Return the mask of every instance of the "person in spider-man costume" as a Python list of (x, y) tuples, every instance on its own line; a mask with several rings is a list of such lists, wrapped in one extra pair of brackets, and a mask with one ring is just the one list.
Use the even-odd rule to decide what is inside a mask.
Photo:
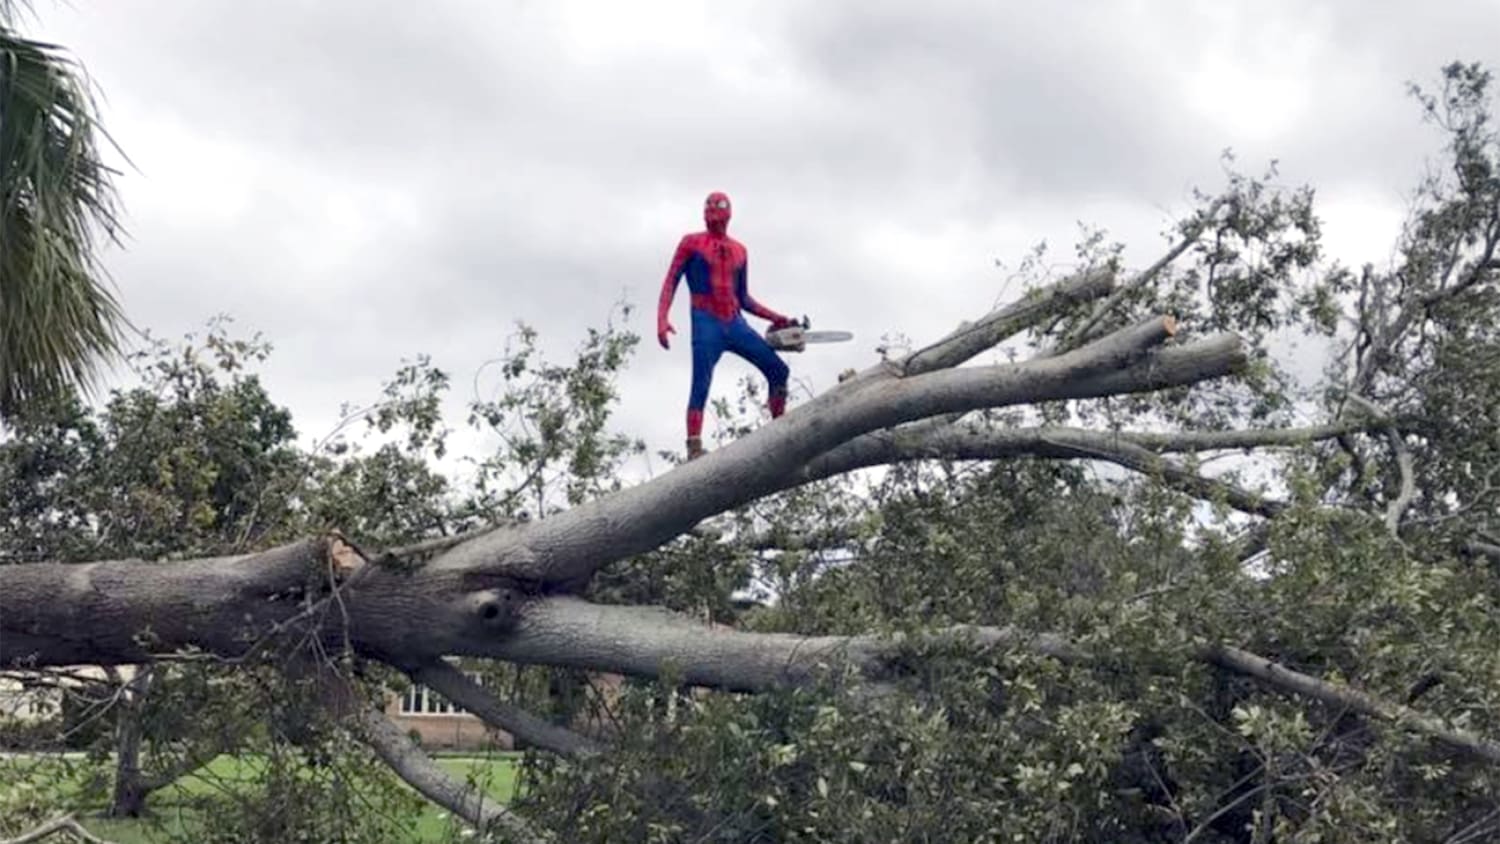
[(663, 348), (670, 348), (668, 336), (676, 332), (668, 317), (678, 282), (685, 274), (690, 292), (693, 369), (687, 416), (687, 453), (690, 460), (703, 454), (701, 435), (704, 410), (715, 366), (725, 351), (733, 352), (756, 366), (768, 381), (768, 405), (773, 419), (785, 411), (789, 368), (766, 340), (746, 323), (741, 310), (771, 321), (772, 330), (793, 325), (790, 319), (762, 305), (748, 294), (747, 252), (745, 246), (726, 234), (731, 214), (731, 201), (723, 192), (713, 192), (705, 199), (704, 214), (706, 230), (685, 235), (678, 245), (662, 286), (658, 308), (657, 337)]

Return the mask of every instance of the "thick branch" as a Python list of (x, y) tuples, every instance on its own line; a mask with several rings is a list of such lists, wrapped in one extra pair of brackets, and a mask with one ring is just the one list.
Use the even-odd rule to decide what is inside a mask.
[(1171, 334), (1172, 322), (1159, 318), (1056, 358), (1018, 364), (950, 369), (904, 378), (873, 379), (845, 384), (726, 447), (643, 484), (529, 526), (490, 533), (443, 554), (431, 566), (456, 570), (492, 572), (530, 580), (567, 583), (583, 579), (603, 565), (656, 547), (708, 517), (798, 483), (798, 469), (818, 455), (860, 434), (942, 414), (1031, 402), (1107, 396), (1192, 384), (1236, 372), (1246, 361), (1241, 342), (1227, 333), (1194, 343), (1145, 353), (1144, 347)]
[[(1044, 427), (1040, 428), (980, 430), (952, 428), (931, 432), (921, 437), (865, 435), (809, 463), (804, 470), (805, 480), (811, 481), (870, 466), (923, 459), (992, 460), (1025, 457), (1052, 459), (1093, 459), (1111, 462), (1140, 473), (1158, 477), (1167, 485), (1201, 499), (1221, 501), (1240, 511), (1269, 518), (1281, 514), (1286, 505), (1225, 481), (1204, 477), (1157, 453), (1175, 448), (1171, 435), (1143, 435), (1099, 432), (1067, 427)], [(1207, 435), (1189, 435), (1183, 444), (1202, 445)], [(1143, 439), (1159, 446), (1155, 451), (1140, 444)]]
[(946, 370), (910, 377), (866, 381), (849, 390), (835, 390), (731, 445), (649, 482), (540, 522), (495, 531), (460, 545), (417, 570), (364, 565), (330, 597), (326, 589), (336, 578), (338, 543), (316, 539), (255, 555), (158, 565), (126, 561), (77, 565), (39, 564), (0, 566), (0, 666), (145, 663), (157, 655), (187, 648), (238, 658), (279, 633), (310, 637), (335, 650), (350, 643), (360, 654), (407, 666), (446, 654), (487, 654), (496, 639), (504, 636), (527, 601), (527, 581), (565, 582), (585, 577), (604, 564), (656, 547), (704, 518), (799, 482), (799, 472), (810, 459), (860, 433), (934, 415), (1022, 402), (1103, 396), (1189, 384), (1235, 371), (1243, 362), (1242, 346), (1232, 334), (1147, 353), (1141, 350), (1170, 333), (1170, 322), (1155, 320), (1063, 356), (1039, 362)]
[(246, 629), (268, 631), (296, 616), (311, 593), (330, 581), (332, 543), (321, 539), (309, 540), (250, 555), (157, 564), (133, 560), (72, 564), (44, 563), (0, 566), (0, 666), (25, 666), (34, 656), (38, 665), (147, 663), (153, 653), (189, 646), (216, 653), (242, 653)]
[[(1331, 424), (1298, 428), (1197, 432), (1100, 432), (1070, 427), (971, 431), (921, 422), (863, 435), (821, 456), (810, 464), (808, 473), (817, 479), (881, 463), (923, 458), (1000, 459), (1025, 455), (1026, 444), (1043, 432), (1056, 431), (1061, 436), (1091, 437), (1093, 446), (1102, 448), (1120, 441), (1162, 454), (1300, 446), (1378, 427), (1380, 423), (1364, 419), (1346, 419)], [(972, 437), (996, 438), (990, 447), (966, 443)], [(970, 458), (946, 449), (959, 448), (971, 451), (977, 456)], [(994, 456), (979, 454), (985, 448), (993, 449)]]
[(974, 324), (965, 324), (943, 339), (911, 354), (899, 365), (903, 375), (914, 375), (958, 366), (1018, 333), (1036, 325), (1076, 303), (1095, 299), (1108, 293), (1114, 286), (1112, 273), (1098, 269), (1070, 277), (1052, 285), (1033, 291), (1017, 302), (992, 312)]
[(1400, 484), (1398, 494), (1388, 505), (1384, 521), (1387, 531), (1394, 537), (1398, 536), (1402, 519), (1416, 494), (1413, 456), (1399, 431), (1393, 427), (1388, 430), (1388, 438), (1396, 457)]
[(466, 542), (417, 568), (365, 565), (339, 583), (340, 573), (358, 562), (341, 542), (315, 539), (253, 555), (158, 564), (122, 561), (75, 565), (31, 564), (0, 567), (0, 666), (23, 668), (62, 665), (139, 663), (186, 648), (237, 659), (269, 641), (316, 641), (333, 650), (348, 644), (361, 654), (405, 666), (447, 654), (482, 654), (508, 631), (536, 581), (568, 582), (586, 577), (602, 565), (656, 547), (707, 517), (803, 481), (799, 474), (809, 460), (857, 435), (916, 419), (1023, 402), (1095, 397), (1190, 384), (1233, 372), (1244, 362), (1240, 343), (1232, 334), (1147, 352), (1172, 331), (1168, 320), (1154, 320), (1067, 354), (1039, 362), (945, 370), (903, 378), (872, 379), (832, 391), (729, 446), (649, 482), (534, 524), (499, 529)]
[(1225, 645), (1212, 645), (1201, 650), (1197, 658), (1217, 667), (1250, 677), (1269, 686), (1304, 697), (1315, 699), (1332, 706), (1345, 708), (1407, 728), (1454, 748), (1494, 763), (1500, 763), (1500, 746), (1469, 733), (1451, 728), (1438, 719), (1402, 705), (1384, 701), (1372, 695), (1315, 678), (1287, 668), (1255, 654)]
[(1487, 557), (1500, 564), (1500, 544), (1496, 544), (1477, 540), (1471, 540), (1463, 546), (1470, 553)]
[(1399, 429), (1386, 411), (1356, 393), (1350, 393), (1348, 399), (1369, 413), (1377, 421), (1383, 424), (1392, 453), (1396, 459), (1399, 479), (1399, 493), (1389, 501), (1384, 518), (1385, 529), (1394, 537), (1398, 537), (1402, 517), (1416, 495), (1413, 457)]
[[(873, 680), (888, 674), (891, 660), (903, 648), (903, 640), (880, 636), (813, 636), (748, 633), (725, 627), (712, 627), (694, 619), (658, 608), (595, 604), (571, 597), (556, 597), (530, 605), (517, 629), (489, 653), (494, 656), (518, 662), (576, 668), (645, 677), (674, 676), (686, 684), (749, 692), (806, 683), (823, 669), (851, 663)], [(962, 626), (933, 632), (931, 638), (969, 637), (988, 647), (1022, 643), (1034, 651), (1062, 658), (1075, 658), (1076, 649), (1054, 636), (1031, 636), (1007, 628)]]
[(268, 655), (272, 649), (318, 646), (329, 652), (348, 646), (365, 656), (407, 666), (444, 654), (465, 652), (507, 631), (526, 596), (502, 579), (469, 576), (465, 572), (395, 569), (366, 565), (332, 591), (314, 591), (333, 577), (318, 578), (320, 540), (249, 556), (155, 565), (126, 561), (80, 565), (40, 564), (0, 566), (0, 665), (21, 669), (80, 664), (110, 665), (143, 663), (187, 649), (199, 655), (234, 659)]
[(1123, 440), (1153, 451), (1164, 453), (1180, 453), (1276, 447), (1299, 447), (1311, 443), (1371, 429), (1377, 424), (1367, 419), (1345, 419), (1331, 424), (1296, 428), (1195, 432), (1122, 432), (1117, 435)]
[(582, 757), (598, 753), (602, 749), (595, 741), (571, 730), (551, 723), (529, 712), (498, 700), (490, 692), (471, 680), (464, 673), (443, 660), (430, 660), (408, 671), (413, 680), (437, 691), (450, 701), (463, 707), (492, 726), (501, 729), (530, 744), (569, 757)]
[[(514, 636), (498, 648), (495, 655), (521, 662), (599, 670), (651, 678), (671, 676), (687, 684), (750, 692), (807, 683), (821, 671), (852, 665), (868, 680), (888, 679), (898, 668), (896, 659), (906, 647), (903, 639), (877, 636), (806, 636), (752, 633), (714, 627), (656, 608), (595, 605), (573, 598), (555, 598), (534, 605)], [(1186, 658), (1240, 674), (1277, 689), (1398, 724), (1459, 750), (1500, 764), (1500, 745), (1449, 727), (1436, 718), (1353, 689), (1297, 672), (1244, 650), (1225, 645), (1210, 645), (1186, 653)], [(1091, 662), (1090, 654), (1058, 636), (1026, 633), (1009, 628), (961, 626), (931, 632), (924, 639), (964, 639), (982, 648), (1018, 647), (1033, 653), (1070, 662)]]
[(163, 565), (124, 561), (71, 565), (44, 564), (0, 566), (0, 665), (25, 668), (53, 665), (138, 663), (185, 648), (236, 659), (277, 638), (295, 645), (313, 640), (333, 649), (351, 644), (358, 653), (400, 665), (413, 665), (446, 654), (483, 654), (508, 631), (538, 581), (565, 584), (579, 581), (610, 562), (657, 547), (705, 518), (800, 482), (797, 474), (808, 461), (858, 435), (919, 419), (1026, 402), (1097, 397), (1186, 385), (1231, 373), (1245, 362), (1241, 343), (1228, 333), (1174, 348), (1152, 349), (1173, 332), (1172, 320), (1158, 318), (1055, 358), (1017, 364), (940, 370), (907, 377), (887, 376), (846, 383), (711, 455), (651, 481), (537, 523), (500, 528), (445, 551), (422, 567), (364, 566), (341, 580), (342, 572), (358, 565), (357, 553), (335, 540), (313, 540), (245, 557), (189, 561)]
[(477, 785), (472, 787), (455, 779), (437, 765), (394, 724), (380, 712), (372, 709), (361, 709), (351, 715), (355, 722), (357, 735), (399, 776), (420, 793), (482, 831), (502, 831), (516, 841), (526, 842), (551, 840), (514, 813), (487, 797)]

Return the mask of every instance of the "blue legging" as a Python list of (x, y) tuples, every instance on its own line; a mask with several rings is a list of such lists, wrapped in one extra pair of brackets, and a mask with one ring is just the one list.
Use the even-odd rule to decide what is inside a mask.
[(727, 323), (708, 313), (693, 308), (692, 315), (692, 331), (693, 373), (689, 404), (689, 410), (703, 410), (708, 397), (714, 368), (724, 351), (733, 352), (751, 363), (767, 378), (770, 396), (786, 395), (789, 368), (761, 335), (755, 332), (739, 314)]

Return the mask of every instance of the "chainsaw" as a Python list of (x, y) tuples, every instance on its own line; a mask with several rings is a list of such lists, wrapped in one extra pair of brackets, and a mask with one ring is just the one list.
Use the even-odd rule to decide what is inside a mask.
[(766, 340), (772, 348), (779, 351), (798, 352), (804, 351), (808, 343), (818, 343), (844, 342), (853, 339), (853, 334), (847, 331), (811, 330), (810, 320), (804, 315), (799, 323), (795, 321), (790, 325), (765, 332)]

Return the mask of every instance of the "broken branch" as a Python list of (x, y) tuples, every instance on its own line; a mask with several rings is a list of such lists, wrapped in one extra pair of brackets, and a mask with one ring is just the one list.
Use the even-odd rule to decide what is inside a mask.
[(1258, 655), (1227, 645), (1210, 645), (1201, 649), (1197, 655), (1199, 659), (1214, 666), (1243, 675), (1275, 688), (1337, 707), (1343, 707), (1417, 732), (1446, 745), (1500, 765), (1500, 745), (1446, 725), (1440, 720), (1406, 706), (1385, 701), (1367, 693), (1318, 679), (1285, 667)]
[(1148, 283), (1197, 242), (1224, 202), (1222, 198), (1214, 201), (1189, 228), (1182, 239), (1170, 250), (1153, 264), (1126, 283), (1120, 286), (1107, 298), (1098, 304), (1090, 316), (1055, 345), (1048, 355), (1063, 353), (1088, 340), (1101, 321), (1131, 293)]
[(1036, 325), (1073, 304), (1097, 298), (1108, 293), (1114, 285), (1112, 272), (1095, 269), (1062, 280), (1052, 285), (1033, 291), (1017, 302), (995, 311), (975, 323), (962, 326), (944, 338), (911, 354), (899, 365), (903, 375), (914, 375), (957, 366), (1018, 333)]
[(504, 730), (522, 741), (564, 756), (576, 758), (596, 754), (602, 749), (594, 740), (566, 728), (551, 723), (527, 711), (503, 702), (452, 665), (442, 660), (431, 660), (409, 670), (408, 674), (415, 681), (437, 691), (450, 701), (461, 706), (492, 726)]
[(540, 842), (552, 840), (523, 819), (485, 795), (478, 785), (470, 786), (451, 777), (380, 711), (362, 707), (350, 716), (354, 721), (356, 735), (368, 746), (402, 779), (424, 796), (447, 809), (481, 831), (501, 830), (517, 842)]

